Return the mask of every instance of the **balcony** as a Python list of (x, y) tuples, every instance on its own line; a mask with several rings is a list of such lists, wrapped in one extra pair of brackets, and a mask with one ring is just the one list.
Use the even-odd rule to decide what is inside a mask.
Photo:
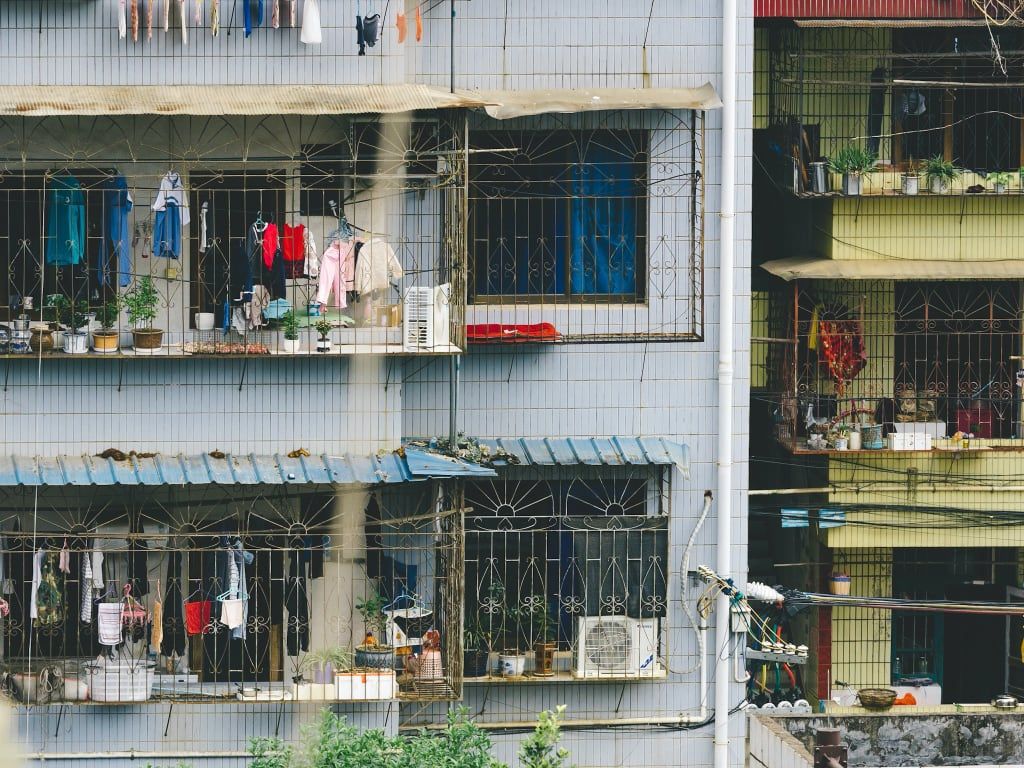
[[(9, 117), (0, 122), (0, 254), (3, 262), (0, 283), (0, 354), (28, 359), (41, 355), (80, 358), (420, 355), (459, 353), (465, 346), (465, 204), (464, 119), (461, 113), (426, 111), (395, 116), (321, 115), (130, 117)], [(140, 342), (139, 328), (163, 331)]]
[[(1006, 202), (1004, 195), (1020, 195), (1022, 156), (1021, 107), (1024, 85), (1015, 75), (1024, 59), (1024, 33), (1017, 27), (1001, 27), (994, 35), (995, 47), (985, 29), (944, 27), (889, 28), (874, 26), (867, 28), (774, 28), (758, 30), (757, 48), (764, 80), (757, 90), (755, 113), (762, 132), (758, 158), (776, 184), (803, 198), (864, 197), (866, 207), (877, 198), (907, 197), (922, 214), (947, 211), (949, 196), (973, 195), (974, 211), (1014, 214), (1017, 202)], [(853, 150), (869, 154), (875, 161), (851, 176), (861, 187), (843, 182), (839, 171), (844, 153)], [(942, 176), (930, 163), (935, 157), (956, 169)]]

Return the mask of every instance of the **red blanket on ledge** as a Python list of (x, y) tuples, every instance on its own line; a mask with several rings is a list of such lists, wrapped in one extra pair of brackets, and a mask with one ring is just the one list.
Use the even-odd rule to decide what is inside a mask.
[(551, 323), (525, 324), (520, 325), (492, 323), (488, 324), (472, 324), (467, 326), (467, 337), (469, 342), (520, 342), (557, 341), (561, 339), (561, 335)]

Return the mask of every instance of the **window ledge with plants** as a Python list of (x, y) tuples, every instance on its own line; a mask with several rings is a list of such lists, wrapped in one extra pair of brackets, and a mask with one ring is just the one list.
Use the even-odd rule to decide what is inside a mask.
[(808, 164), (805, 170), (798, 163), (794, 168), (794, 175), (791, 188), (799, 197), (914, 197), (928, 198), (948, 196), (973, 195), (984, 197), (1024, 194), (1024, 168), (1010, 170), (987, 172), (963, 168), (941, 156), (895, 164), (881, 164), (875, 155), (858, 146), (851, 145), (841, 149), (833, 159), (822, 158)]

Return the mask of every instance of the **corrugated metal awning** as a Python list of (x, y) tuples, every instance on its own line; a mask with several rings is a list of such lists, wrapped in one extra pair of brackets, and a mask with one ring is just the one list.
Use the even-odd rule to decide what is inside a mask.
[(414, 449), (405, 449), (404, 456), (396, 451), (372, 455), (316, 456), (291, 458), (286, 455), (227, 455), (215, 457), (208, 454), (190, 455), (157, 455), (143, 457), (130, 455), (124, 460), (94, 456), (68, 456), (46, 457), (0, 456), (0, 486), (106, 486), (215, 485), (392, 484), (431, 478), (473, 476), (486, 477), (496, 475), (492, 469)]
[(325, 115), (391, 113), (452, 108), (482, 108), (497, 119), (552, 113), (573, 113), (601, 110), (672, 109), (714, 109), (722, 105), (710, 83), (697, 88), (616, 88), (497, 91), (448, 90), (420, 84), (377, 85), (211, 86), (80, 86), (57, 89), (51, 86), (7, 86), (0, 90), (0, 115), (37, 116), (80, 115)]
[(417, 84), (394, 84), (390, 85), (324, 85), (198, 86), (81, 86), (62, 88), (51, 86), (6, 86), (0, 90), (0, 114), (24, 116), (93, 115), (328, 115), (374, 113), (394, 113), (445, 108), (484, 106), (471, 92), (453, 94), (443, 89)]
[[(635, 437), (614, 436), (602, 438), (571, 438), (557, 437), (535, 438), (503, 438), (481, 439), (480, 444), (487, 447), (493, 456), (502, 451), (515, 457), (521, 465), (560, 466), (592, 465), (599, 466), (629, 466), (646, 465), (677, 466), (685, 475), (689, 471), (689, 450), (687, 445), (660, 437)], [(492, 462), (499, 466), (500, 460)]]
[(776, 276), (788, 281), (803, 279), (890, 280), (963, 280), (1024, 279), (1024, 259), (955, 261), (945, 260), (877, 259), (851, 260), (837, 260), (820, 258), (793, 257), (766, 262), (761, 267)]
[(459, 92), (468, 102), (475, 98), (484, 104), (484, 109), (491, 118), (508, 119), (532, 115), (617, 110), (674, 109), (687, 109), (704, 110), (720, 108), (722, 104), (711, 83), (695, 88), (608, 88), (493, 91), (489, 90), (464, 90)]

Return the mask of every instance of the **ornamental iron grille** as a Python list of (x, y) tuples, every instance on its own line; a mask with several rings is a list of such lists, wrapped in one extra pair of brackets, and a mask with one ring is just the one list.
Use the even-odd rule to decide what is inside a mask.
[(354, 490), (320, 485), (300, 492), (268, 486), (195, 489), (69, 490), (50, 488), (35, 495), (20, 490), (4, 494), (0, 521), (4, 600), (9, 614), (0, 622), (1, 670), (6, 695), (19, 704), (67, 704), (124, 702), (263, 703), (457, 699), (461, 693), (462, 533), (457, 488), (424, 481), (401, 489)]
[(702, 112), (612, 112), (512, 120), (500, 124), (471, 117), (469, 139), (469, 294), (478, 341), (496, 340), (484, 333), (488, 325), (549, 323), (548, 333), (529, 335), (532, 340), (612, 339), (699, 340), (703, 332), (703, 279), (704, 157)]
[(466, 483), (466, 558), (466, 647), (500, 653), (515, 651), (529, 654), (526, 673), (538, 672), (532, 650), (540, 643), (554, 643), (559, 651), (553, 672), (561, 678), (574, 675), (582, 620), (588, 617), (624, 617), (657, 621), (658, 658), (664, 665), (668, 590), (668, 524), (665, 481), (661, 470), (560, 472), (514, 469), (503, 470), (498, 479)]
[(790, 289), (762, 295), (756, 306), (763, 306), (769, 335), (755, 346), (755, 358), (768, 367), (762, 377), (767, 389), (781, 395), (776, 427), (778, 436), (790, 447), (804, 446), (809, 432), (824, 432), (822, 425), (880, 423), (898, 431), (900, 423), (927, 422), (941, 424), (941, 436), (950, 436), (959, 431), (987, 439), (1019, 439), (1020, 398), (1016, 378), (1021, 353), (1022, 309), (1020, 281), (903, 282), (885, 281), (838, 282), (826, 281), (797, 281)]
[[(159, 294), (153, 326), (164, 331), (164, 355), (265, 354), (286, 352), (281, 319), (289, 308), (297, 316), (299, 351), (307, 355), (317, 349), (316, 321), (329, 320), (333, 354), (455, 352), (464, 346), (465, 256), (465, 116), (456, 111), (399, 116), (127, 117), (0, 118), (0, 246), (7, 255), (0, 277), (0, 319), (9, 320), (25, 313), (30, 321), (70, 326), (73, 316), (56, 305), (70, 303), (92, 314), (148, 277)], [(418, 318), (432, 310), (407, 340), (403, 334), (404, 306), (413, 295)], [(133, 327), (123, 308), (111, 324), (126, 336), (120, 354), (134, 354), (126, 339)], [(160, 186), (171, 179), (174, 207), (160, 211)], [(333, 242), (343, 242), (338, 255), (326, 253)]]

